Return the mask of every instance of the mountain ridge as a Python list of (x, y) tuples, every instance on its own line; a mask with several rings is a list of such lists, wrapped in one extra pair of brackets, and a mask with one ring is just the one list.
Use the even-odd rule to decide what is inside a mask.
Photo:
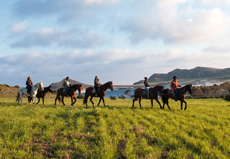
[[(217, 80), (224, 77), (225, 76), (229, 76), (229, 80), (230, 78), (230, 68), (226, 68), (222, 69), (209, 67), (202, 67), (198, 66), (192, 69), (175, 69), (167, 73), (155, 73), (150, 76), (148, 80), (150, 84), (151, 83), (157, 83), (171, 81), (173, 77), (173, 76), (177, 76), (178, 80), (182, 81), (189, 80), (194, 80), (201, 79), (199, 80), (206, 79), (217, 79)], [(141, 80), (134, 83), (132, 84), (135, 85), (142, 84), (144, 80)]]

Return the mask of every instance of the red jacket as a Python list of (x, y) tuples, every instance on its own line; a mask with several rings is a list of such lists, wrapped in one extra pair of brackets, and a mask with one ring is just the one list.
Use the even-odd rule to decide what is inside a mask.
[(174, 90), (178, 88), (178, 86), (182, 87), (177, 83), (179, 82), (172, 80), (174, 81), (172, 81), (170, 86), (172, 90)]

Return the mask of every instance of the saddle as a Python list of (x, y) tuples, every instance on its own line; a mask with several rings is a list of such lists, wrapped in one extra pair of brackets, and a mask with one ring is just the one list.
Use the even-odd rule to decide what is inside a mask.
[(100, 88), (98, 88), (98, 92), (96, 92), (96, 90), (97, 89), (93, 88), (92, 93), (97, 93), (100, 91)]

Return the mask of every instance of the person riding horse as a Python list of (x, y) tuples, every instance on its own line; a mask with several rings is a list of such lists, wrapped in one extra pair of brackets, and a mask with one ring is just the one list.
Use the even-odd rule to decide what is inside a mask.
[(171, 81), (171, 85), (170, 86), (172, 91), (174, 91), (175, 97), (175, 101), (177, 101), (177, 97), (178, 91), (177, 92), (178, 87), (181, 87), (181, 85), (179, 85), (178, 81), (177, 83), (177, 77), (175, 76), (173, 76), (173, 80)]
[(28, 94), (30, 94), (33, 84), (31, 78), (31, 76), (28, 76), (26, 83), (26, 86)]
[(99, 81), (99, 79), (96, 75), (95, 77), (94, 84), (95, 91), (96, 90), (95, 95), (96, 97), (98, 93), (101, 85)]
[(64, 86), (64, 91), (66, 91), (67, 95), (68, 98), (68, 89), (71, 85), (70, 80), (69, 82), (69, 78), (68, 75), (62, 85), (63, 88)]
[(147, 93), (147, 97), (149, 98), (149, 90), (151, 86), (150, 86), (148, 82), (148, 78), (146, 77), (144, 77), (145, 80), (144, 81), (145, 89)]

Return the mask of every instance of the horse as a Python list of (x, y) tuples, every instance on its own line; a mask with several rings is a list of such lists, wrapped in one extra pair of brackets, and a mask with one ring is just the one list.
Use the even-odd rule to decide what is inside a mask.
[[(71, 86), (68, 88), (68, 94), (71, 98), (71, 103), (72, 107), (74, 105), (76, 101), (76, 96), (75, 98), (76, 92), (77, 89), (80, 95), (81, 94), (82, 84), (75, 84)], [(67, 97), (67, 92), (62, 90), (65, 88), (60, 88), (57, 90), (57, 94), (55, 100), (55, 106), (56, 104), (56, 100), (58, 99), (60, 103), (60, 95), (62, 98), (62, 102), (65, 107), (64, 98), (66, 95)], [(74, 103), (73, 101), (74, 98)]]
[[(156, 86), (152, 88), (149, 89), (150, 95), (149, 94), (149, 99), (151, 99), (151, 108), (153, 108), (153, 99), (155, 99), (159, 105), (161, 109), (162, 109), (161, 105), (158, 99), (158, 93), (161, 94), (162, 94), (163, 86), (157, 85), (159, 86)], [(148, 99), (147, 95), (148, 94), (143, 92), (146, 91), (142, 88), (137, 88), (136, 90), (135, 88), (134, 95), (133, 103), (132, 107), (134, 107), (134, 103), (139, 97), (139, 103), (140, 107), (142, 107), (141, 104), (141, 99), (144, 98)]]
[[(191, 87), (192, 89), (192, 84), (190, 84), (183, 86), (184, 87), (178, 89), (177, 99), (181, 101), (181, 111), (183, 108), (183, 103), (185, 103), (185, 107), (184, 110), (188, 109), (187, 108), (187, 103), (188, 102), (184, 101), (185, 97), (185, 95), (188, 91), (190, 95), (191, 93), (192, 95)], [(164, 105), (167, 104), (168, 108), (171, 110), (168, 104), (168, 99), (170, 98), (175, 99), (175, 96), (172, 90), (168, 89), (164, 89), (163, 91), (162, 98), (163, 104), (163, 108), (164, 110)]]
[(22, 104), (23, 104), (22, 97), (24, 95), (28, 96), (30, 95), (33, 99), (33, 104), (37, 103), (36, 102), (36, 97), (37, 91), (38, 89), (42, 89), (43, 91), (44, 87), (43, 89), (43, 84), (44, 83), (41, 82), (37, 83), (33, 86), (32, 86), (30, 94), (28, 94), (27, 89), (28, 88), (24, 87), (19, 88), (17, 97), (16, 101), (18, 101), (18, 105), (19, 104), (20, 99)]
[(53, 93), (53, 90), (50, 84), (48, 87), (44, 87), (44, 90), (38, 89), (36, 97), (38, 98), (38, 102), (36, 103), (37, 105), (40, 101), (40, 98), (42, 98), (43, 104), (44, 106), (44, 98), (46, 93), (48, 92)]
[[(99, 106), (99, 105), (102, 99), (103, 101), (103, 103), (105, 107), (105, 103), (104, 99), (105, 93), (108, 88), (112, 91), (113, 91), (113, 85), (112, 81), (110, 81), (100, 86), (100, 89), (98, 93), (97, 92), (97, 97), (101, 97), (100, 98), (99, 102), (97, 106)], [(93, 105), (94, 108), (94, 102), (92, 100), (96, 93), (92, 91), (95, 89), (93, 87), (89, 87), (86, 89), (85, 96), (83, 102), (84, 105), (85, 103), (87, 108), (87, 101), (89, 96), (91, 96), (90, 100)]]

